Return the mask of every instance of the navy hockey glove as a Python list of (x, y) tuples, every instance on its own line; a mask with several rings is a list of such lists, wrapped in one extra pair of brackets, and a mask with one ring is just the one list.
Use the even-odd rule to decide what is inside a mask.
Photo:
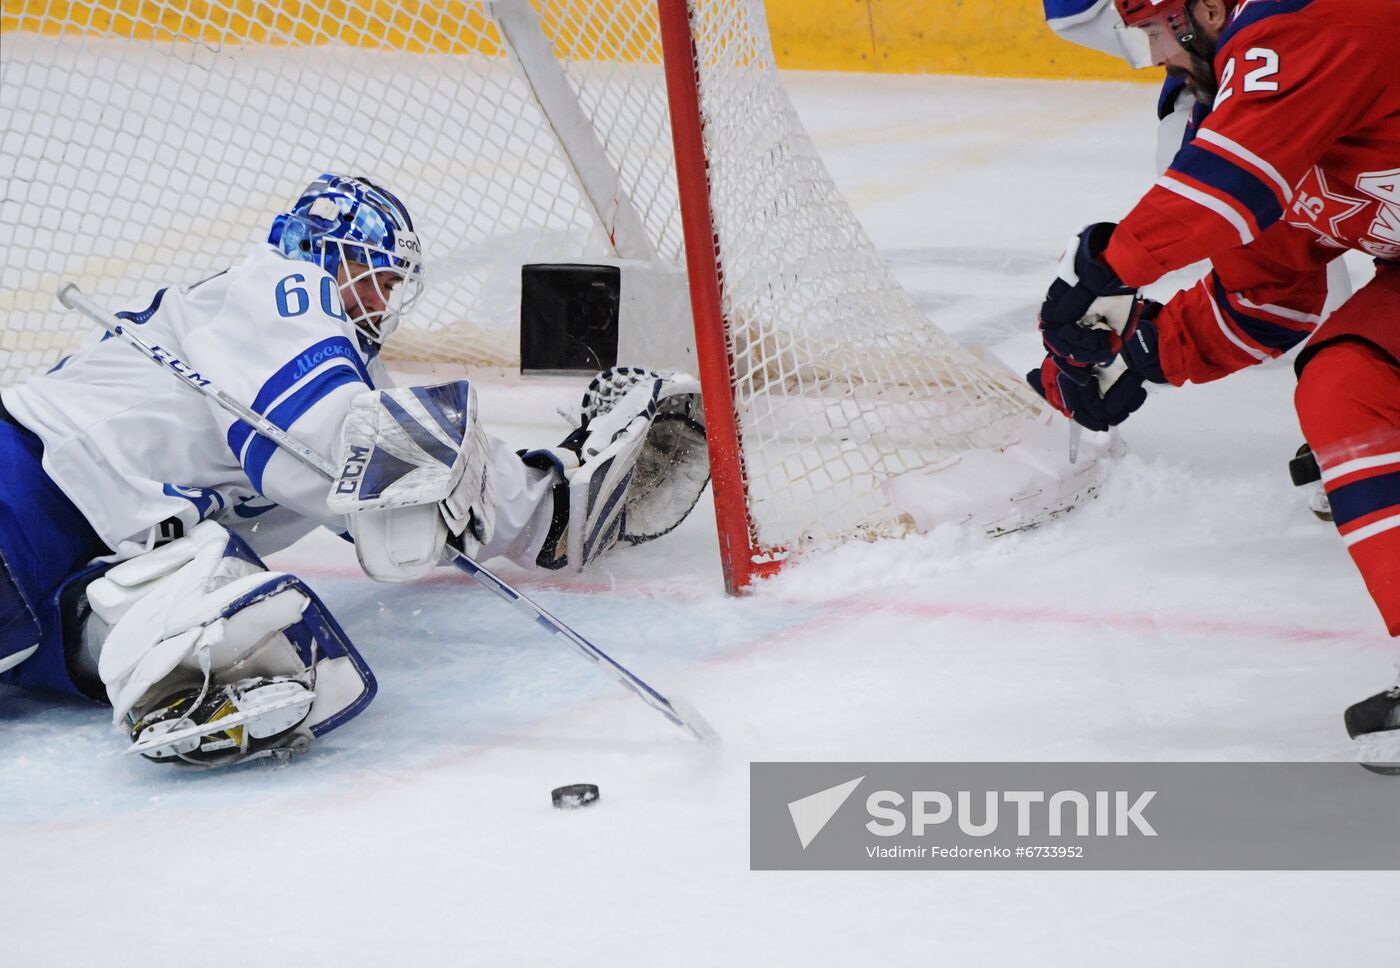
[(1084, 328), (1080, 324), (1096, 300), (1103, 297), (1136, 295), (1136, 290), (1123, 284), (1101, 256), (1117, 223), (1096, 223), (1085, 228), (1069, 245), (1058, 269), (1058, 277), (1050, 287), (1040, 310), (1039, 325), (1046, 350), (1066, 363), (1082, 366), (1106, 365), (1112, 362), (1122, 348), (1122, 341), (1116, 331), (1106, 328)]
[(1040, 368), (1029, 372), (1026, 378), (1031, 387), (1058, 411), (1090, 430), (1101, 432), (1119, 424), (1140, 407), (1146, 399), (1142, 376), (1132, 369), (1125, 369), (1106, 390), (1101, 385), (1099, 368), (1073, 366), (1058, 360), (1052, 355), (1047, 355)]
[(1162, 304), (1139, 297), (1134, 300), (1126, 326), (1123, 330), (1121, 358), (1131, 370), (1149, 382), (1163, 384), (1168, 382), (1163, 372), (1158, 347), (1158, 334), (1156, 319), (1162, 308)]

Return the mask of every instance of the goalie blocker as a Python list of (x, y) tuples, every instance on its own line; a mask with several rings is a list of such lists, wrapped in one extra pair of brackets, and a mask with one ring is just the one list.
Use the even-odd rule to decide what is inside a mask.
[(343, 427), (338, 474), (326, 502), (331, 512), (348, 516), (361, 566), (368, 576), (380, 581), (401, 582), (419, 579), (443, 562), (447, 542), (474, 558), (495, 532), (497, 497), (493, 467), (494, 446), (479, 423), (475, 390), (466, 380), (433, 386), (397, 388), (366, 392), (355, 399)]

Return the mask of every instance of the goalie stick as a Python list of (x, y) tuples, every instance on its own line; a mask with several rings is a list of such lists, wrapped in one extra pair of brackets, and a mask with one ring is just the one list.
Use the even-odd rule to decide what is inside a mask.
[[(458, 565), (480, 584), (528, 615), (533, 622), (567, 642), (576, 652), (596, 664), (614, 679), (699, 742), (709, 744), (717, 742), (718, 735), (692, 706), (677, 697), (669, 699), (532, 600), (464, 553), (449, 546)], [(59, 290), (58, 299), (66, 307), (77, 311), (173, 374), (188, 386), (213, 400), (277, 446), (329, 481), (336, 478), (336, 469), (319, 453), (238, 401), (163, 348), (148, 343), (127, 329), (120, 320), (85, 295), (75, 283), (68, 283)]]

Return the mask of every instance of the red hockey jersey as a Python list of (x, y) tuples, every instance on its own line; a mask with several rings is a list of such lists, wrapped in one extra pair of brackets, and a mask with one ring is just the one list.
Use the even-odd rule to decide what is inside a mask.
[(1209, 258), (1215, 270), (1196, 287), (1171, 299), (1158, 321), (1164, 373), (1173, 384), (1207, 381), (1284, 352), (1313, 332), (1325, 297), (1325, 265), (1351, 247), (1385, 260), (1400, 260), (1400, 0), (1244, 0), (1235, 10), (1219, 43), (1215, 66), (1220, 88), (1212, 111), (1163, 176), (1116, 229), (1103, 256), (1128, 285), (1145, 286), (1167, 272)]

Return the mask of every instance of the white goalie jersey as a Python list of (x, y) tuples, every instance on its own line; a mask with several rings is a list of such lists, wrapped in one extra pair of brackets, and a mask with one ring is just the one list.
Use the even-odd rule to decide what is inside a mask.
[[(141, 554), (166, 538), (188, 533), (202, 520), (214, 520), (244, 538), (260, 555), (277, 551), (320, 525), (345, 534), (347, 522), (327, 508), (328, 482), (235, 418), (158, 368), (120, 340), (109, 338), (73, 353), (48, 373), (2, 391), (5, 409), (44, 442), (44, 470), (65, 492), (119, 559)], [(323, 455), (334, 455), (353, 399), (389, 382), (382, 366), (363, 351), (343, 309), (335, 279), (314, 264), (288, 260), (270, 247), (260, 246), (239, 265), (184, 289), (169, 287), (158, 292), (148, 307), (117, 313), (143, 337)], [(551, 476), (526, 467), (502, 441), (488, 437), (501, 500), (496, 537), (482, 554), (531, 559), (549, 526)]]

